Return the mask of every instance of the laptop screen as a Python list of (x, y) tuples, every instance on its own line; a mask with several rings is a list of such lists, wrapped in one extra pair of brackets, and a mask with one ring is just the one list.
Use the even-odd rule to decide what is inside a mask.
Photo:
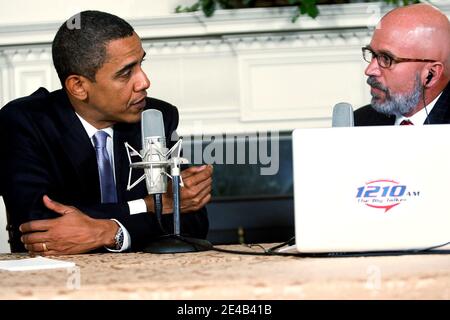
[(447, 199), (450, 173), (450, 125), (434, 125), (430, 126), (393, 126), (299, 129), (293, 131), (293, 162), (294, 184), (295, 229), (297, 250), (301, 252), (349, 252), (403, 250), (427, 248), (449, 242), (450, 216)]

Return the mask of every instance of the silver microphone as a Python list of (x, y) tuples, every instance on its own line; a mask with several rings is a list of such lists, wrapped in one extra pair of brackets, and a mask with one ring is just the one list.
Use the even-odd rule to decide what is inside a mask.
[(332, 127), (353, 127), (354, 125), (354, 120), (353, 109), (352, 107), (349, 103), (343, 102), (336, 104), (333, 109), (332, 122)]
[(162, 114), (159, 110), (150, 109), (142, 112), (141, 124), (142, 140), (142, 148), (141, 153), (143, 162), (153, 163), (144, 167), (145, 180), (148, 194), (158, 194), (167, 192), (167, 152), (163, 118)]
[[(126, 142), (125, 142), (130, 168), (127, 187), (128, 191), (145, 179), (148, 193), (153, 195), (154, 206), (154, 210), (161, 232), (162, 230), (163, 236), (152, 240), (143, 250), (144, 252), (159, 253), (170, 253), (200, 251), (213, 247), (208, 241), (200, 239), (190, 238), (181, 235), (180, 202), (181, 204), (180, 189), (183, 185), (180, 167), (183, 164), (187, 164), (188, 160), (180, 157), (182, 140), (178, 140), (169, 151), (166, 147), (166, 142), (162, 112), (151, 109), (143, 111), (141, 120), (142, 142), (142, 150), (138, 152)], [(173, 208), (173, 234), (169, 234), (165, 229), (162, 219), (163, 210), (162, 199), (162, 193), (167, 193), (167, 177), (172, 178)], [(131, 183), (132, 169), (144, 169), (144, 174), (133, 183)], [(138, 162), (133, 162), (131, 157), (138, 156), (143, 160)], [(170, 174), (167, 172), (170, 166)]]
[[(141, 118), (142, 148), (139, 152), (126, 142), (124, 143), (127, 153), (130, 168), (127, 186), (128, 191), (145, 179), (148, 194), (159, 195), (167, 192), (167, 177), (173, 179), (173, 176), (180, 176), (180, 185), (183, 186), (182, 179), (180, 173), (180, 165), (189, 163), (187, 159), (181, 157), (181, 149), (182, 139), (177, 141), (169, 151), (166, 147), (166, 142), (163, 118), (161, 111), (150, 109), (142, 112)], [(144, 169), (144, 174), (134, 182), (131, 181), (133, 169)], [(137, 162), (132, 160), (133, 156), (137, 156), (142, 160)]]

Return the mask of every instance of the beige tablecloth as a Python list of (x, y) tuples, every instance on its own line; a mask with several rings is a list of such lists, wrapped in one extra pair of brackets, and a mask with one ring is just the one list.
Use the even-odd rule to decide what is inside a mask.
[[(311, 258), (237, 255), (212, 251), (207, 252), (163, 255), (141, 253), (95, 254), (55, 257), (57, 259), (75, 262), (77, 268), (18, 272), (0, 271), (0, 299), (450, 299), (450, 255), (422, 255), (375, 257), (337, 258)], [(26, 258), (28, 255), (0, 254), (0, 260)], [(258, 247), (247, 248), (243, 246), (222, 246), (228, 248), (261, 251)]]

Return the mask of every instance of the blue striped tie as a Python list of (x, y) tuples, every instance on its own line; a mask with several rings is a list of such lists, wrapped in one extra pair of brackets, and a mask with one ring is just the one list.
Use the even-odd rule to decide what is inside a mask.
[(117, 203), (117, 194), (114, 179), (113, 171), (109, 157), (106, 147), (106, 140), (109, 135), (104, 131), (100, 130), (95, 133), (93, 140), (95, 148), (99, 172), (101, 193), (101, 203)]

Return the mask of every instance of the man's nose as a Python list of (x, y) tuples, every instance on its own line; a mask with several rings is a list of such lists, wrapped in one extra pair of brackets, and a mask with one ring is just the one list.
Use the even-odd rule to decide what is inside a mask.
[(381, 72), (380, 67), (376, 58), (373, 58), (365, 70), (365, 75), (368, 76), (381, 76)]
[(137, 92), (145, 90), (149, 88), (151, 83), (147, 76), (145, 72), (141, 69), (140, 75), (135, 84), (135, 91)]

